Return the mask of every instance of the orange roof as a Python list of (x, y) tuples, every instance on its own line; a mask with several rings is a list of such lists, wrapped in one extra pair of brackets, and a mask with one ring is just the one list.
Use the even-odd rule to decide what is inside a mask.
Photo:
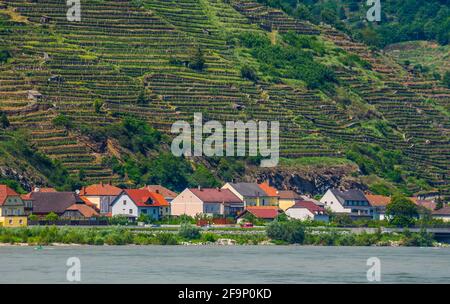
[(24, 200), (35, 200), (31, 197), (32, 193), (29, 193), (27, 194), (20, 195), (21, 199)]
[(92, 208), (97, 210), (97, 205), (90, 201), (87, 197), (83, 196), (80, 195), (79, 198), (88, 206)]
[(74, 204), (69, 207), (65, 210), (74, 211), (79, 211), (83, 216), (88, 218), (90, 217), (94, 217), (99, 215), (96, 210), (84, 204)]
[(381, 207), (386, 206), (390, 203), (391, 199), (391, 197), (384, 196), (382, 195), (377, 195), (367, 194), (365, 195), (371, 206)]
[(18, 196), (20, 195), (6, 185), (0, 185), (0, 206), (4, 204), (6, 200), (9, 196)]
[(269, 196), (278, 196), (278, 190), (275, 188), (270, 186), (268, 182), (265, 182), (257, 185)]
[(35, 192), (50, 193), (57, 192), (57, 190), (53, 188), (49, 187), (45, 188), (36, 187), (32, 190)]
[[(153, 192), (151, 192), (145, 189), (126, 189), (122, 191), (127, 194), (133, 201), (137, 206), (142, 207), (147, 207), (158, 206), (156, 207), (165, 206), (170, 206), (170, 205), (161, 194)], [(150, 200), (154, 201), (151, 205), (146, 203)]]
[(122, 189), (111, 185), (110, 184), (106, 184), (100, 183), (101, 184), (96, 184), (81, 188), (80, 195), (89, 196), (115, 196), (119, 195), (122, 191)]

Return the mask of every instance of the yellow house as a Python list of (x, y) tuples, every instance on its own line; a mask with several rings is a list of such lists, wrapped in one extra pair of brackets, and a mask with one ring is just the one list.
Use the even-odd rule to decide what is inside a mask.
[(5, 185), (0, 185), (0, 226), (7, 227), (20, 227), (27, 226), (27, 218), (24, 211), (25, 205), (19, 194), (18, 194), (12, 189)]
[(251, 206), (276, 206), (277, 204), (278, 197), (269, 195), (256, 183), (226, 183), (221, 189), (228, 189), (244, 202), (244, 207)]
[(291, 190), (285, 190), (281, 191), (282, 190), (278, 191), (279, 201), (279, 208), (285, 211), (291, 207), (295, 204), (297, 200), (302, 200), (301, 196), (295, 192)]

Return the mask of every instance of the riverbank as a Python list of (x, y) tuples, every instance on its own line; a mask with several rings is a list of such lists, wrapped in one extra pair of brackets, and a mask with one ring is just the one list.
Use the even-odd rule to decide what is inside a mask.
[[(0, 246), (61, 246), (94, 245), (98, 246), (109, 245), (179, 245), (190, 246), (213, 245), (221, 246), (238, 245), (288, 245), (289, 243), (282, 238), (272, 237), (264, 230), (243, 229), (234, 231), (216, 229), (209, 231), (203, 231), (194, 227), (189, 227), (188, 231), (158, 229), (139, 230), (120, 227), (86, 228), (45, 226), (45, 227), (11, 228), (0, 228)], [(373, 233), (364, 232), (356, 233), (347, 230), (305, 228), (301, 240), (295, 243), (302, 245), (327, 246), (386, 246), (397, 247), (401, 246), (410, 247), (444, 247), (449, 245), (437, 242), (430, 233), (424, 231), (414, 232), (407, 230), (403, 232), (383, 232), (379, 230)]]

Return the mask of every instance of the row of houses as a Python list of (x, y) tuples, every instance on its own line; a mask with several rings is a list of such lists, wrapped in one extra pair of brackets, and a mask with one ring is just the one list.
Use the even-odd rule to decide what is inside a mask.
[[(160, 185), (151, 185), (138, 189), (124, 189), (108, 184), (101, 183), (88, 186), (74, 192), (59, 192), (52, 188), (36, 188), (28, 194), (20, 195), (5, 185), (0, 185), (0, 225), (14, 227), (27, 225), (28, 216), (32, 214), (41, 219), (51, 213), (57, 214), (60, 219), (68, 219), (75, 220), (122, 215), (133, 221), (143, 214), (154, 220), (158, 220), (169, 215), (176, 216), (187, 215), (191, 216), (204, 215), (227, 218), (232, 217), (238, 220), (245, 218), (249, 213), (255, 217), (264, 220), (273, 220), (281, 213), (285, 213), (288, 217), (303, 220), (308, 219), (327, 222), (329, 218), (329, 211), (339, 214), (346, 214), (353, 219), (385, 219), (386, 206), (390, 203), (390, 197), (368, 194), (356, 189), (347, 190), (329, 189), (318, 201), (307, 195), (301, 195), (291, 190), (279, 190), (266, 183), (226, 183), (222, 188), (188, 188), (178, 194)], [(411, 198), (417, 205), (431, 210), (434, 217), (450, 221), (450, 209), (449, 205), (436, 211), (436, 203), (431, 200), (421, 200), (417, 198)]]

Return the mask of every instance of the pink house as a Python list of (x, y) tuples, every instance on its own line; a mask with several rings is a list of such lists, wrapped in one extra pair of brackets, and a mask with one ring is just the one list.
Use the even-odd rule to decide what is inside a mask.
[(190, 189), (186, 189), (177, 196), (171, 203), (171, 214), (178, 216), (184, 214), (191, 216), (199, 214), (234, 216), (243, 211), (244, 207), (243, 201), (237, 197), (234, 193), (227, 189), (205, 188), (192, 188)]

